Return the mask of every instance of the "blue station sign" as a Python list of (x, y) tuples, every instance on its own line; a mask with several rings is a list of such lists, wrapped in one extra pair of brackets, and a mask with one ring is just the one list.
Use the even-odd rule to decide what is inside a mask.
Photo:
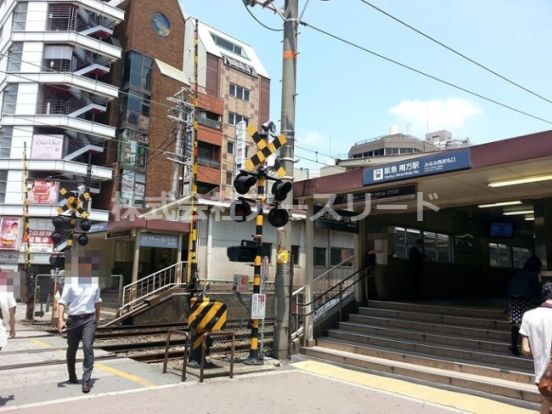
[(470, 149), (464, 148), (464, 149), (442, 152), (423, 157), (405, 160), (376, 167), (371, 167), (363, 169), (363, 185), (369, 185), (401, 180), (466, 169), (471, 167)]

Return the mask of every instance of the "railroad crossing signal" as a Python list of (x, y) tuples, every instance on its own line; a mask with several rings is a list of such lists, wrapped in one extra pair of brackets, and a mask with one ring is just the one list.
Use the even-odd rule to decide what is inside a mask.
[[(269, 142), (268, 137), (268, 133), (264, 136), (258, 133), (253, 125), (249, 125), (247, 128), (248, 135), (253, 139), (256, 144), (258, 149), (257, 153), (245, 161), (244, 166), (246, 171), (252, 172), (264, 163), (268, 157), (275, 154), (279, 148), (287, 143), (287, 138), (282, 134), (274, 138), (272, 142)], [(285, 176), (286, 172), (284, 168), (281, 165), (278, 159), (276, 159), (273, 167), (272, 167), (279, 177)]]
[[(61, 188), (60, 193), (65, 199), (66, 203), (57, 209), (58, 215), (52, 219), (55, 231), (50, 235), (56, 246), (67, 239), (67, 247), (73, 247), (73, 237), (75, 233), (75, 229), (80, 215), (80, 229), (83, 233), (78, 236), (77, 240), (80, 246), (84, 246), (88, 244), (88, 237), (85, 233), (89, 231), (91, 227), (91, 223), (88, 219), (91, 214), (82, 206), (91, 200), (90, 192), (86, 191), (79, 196), (78, 192), (74, 191), (69, 191), (65, 188)], [(69, 216), (62, 216), (67, 210), (71, 213)]]

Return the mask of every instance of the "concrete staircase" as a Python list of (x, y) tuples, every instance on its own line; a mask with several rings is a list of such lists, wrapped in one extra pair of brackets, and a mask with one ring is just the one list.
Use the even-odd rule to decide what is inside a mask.
[(533, 362), (530, 358), (512, 356), (509, 350), (510, 327), (501, 309), (468, 307), (442, 306), (417, 303), (406, 303), (379, 301), (369, 301), (368, 306), (359, 308), (358, 313), (349, 315), (349, 321), (339, 323), (339, 329), (329, 329), (327, 337), (317, 338), (316, 346), (302, 348), (302, 352), (309, 356), (358, 368), (466, 393), (473, 394), (536, 410), (540, 398), (532, 377)]

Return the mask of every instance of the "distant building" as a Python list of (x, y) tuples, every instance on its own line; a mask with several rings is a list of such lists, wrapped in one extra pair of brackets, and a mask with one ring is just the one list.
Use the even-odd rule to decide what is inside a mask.
[(456, 148), (466, 147), (471, 145), (469, 138), (463, 139), (454, 139), (451, 132), (447, 130), (441, 130), (433, 132), (427, 133), (425, 136), (425, 140), (431, 144), (437, 147), (441, 150), (447, 149)]
[(409, 134), (397, 133), (387, 135), (356, 142), (350, 149), (348, 155), (349, 158), (366, 158), (390, 156), (396, 156), (412, 154), (423, 152), (439, 151), (439, 147), (427, 141), (421, 140)]

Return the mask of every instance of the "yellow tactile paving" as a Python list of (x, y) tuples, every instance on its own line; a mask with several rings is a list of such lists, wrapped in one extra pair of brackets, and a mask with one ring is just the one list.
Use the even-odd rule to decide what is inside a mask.
[(308, 372), (356, 384), (421, 400), (431, 403), (454, 408), (470, 413), (479, 414), (499, 413), (504, 414), (534, 414), (534, 410), (529, 410), (475, 396), (431, 387), (406, 381), (347, 369), (315, 361), (301, 361), (290, 365), (296, 368)]
[(104, 364), (99, 364), (95, 363), (94, 367), (100, 370), (114, 375), (125, 379), (143, 386), (143, 387), (150, 388), (156, 387), (157, 385), (143, 378), (133, 374), (118, 369)]
[(37, 345), (42, 348), (51, 348), (52, 346), (52, 345), (46, 342), (39, 339), (30, 338), (30, 342), (34, 343), (33, 344)]

